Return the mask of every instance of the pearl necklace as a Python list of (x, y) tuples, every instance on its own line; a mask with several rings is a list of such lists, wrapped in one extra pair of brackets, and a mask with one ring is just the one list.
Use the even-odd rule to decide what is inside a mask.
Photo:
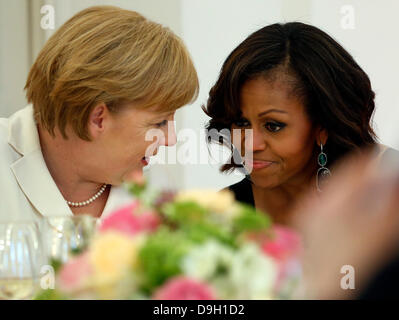
[(89, 199), (85, 201), (81, 202), (76, 202), (66, 201), (69, 206), (72, 207), (81, 207), (86, 206), (90, 204), (94, 201), (99, 197), (100, 197), (105, 190), (106, 190), (107, 186), (107, 184), (104, 184), (98, 192), (93, 196)]

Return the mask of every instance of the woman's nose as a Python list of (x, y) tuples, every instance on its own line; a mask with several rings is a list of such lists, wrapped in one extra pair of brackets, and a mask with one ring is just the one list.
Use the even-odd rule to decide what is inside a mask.
[(175, 130), (174, 121), (168, 121), (168, 126), (165, 139), (163, 145), (168, 146), (173, 146), (177, 143), (177, 139)]
[(266, 145), (264, 138), (261, 131), (256, 129), (250, 128), (252, 129), (245, 130), (245, 148), (250, 151), (254, 152), (263, 150), (265, 149)]

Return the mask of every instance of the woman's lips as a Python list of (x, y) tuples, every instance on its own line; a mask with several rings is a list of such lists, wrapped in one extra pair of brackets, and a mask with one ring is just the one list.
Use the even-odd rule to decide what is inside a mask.
[(255, 170), (259, 170), (260, 169), (266, 168), (273, 164), (273, 162), (260, 160), (252, 160), (246, 159), (245, 162), (245, 164)]
[(144, 157), (141, 159), (141, 163), (145, 166), (147, 166), (149, 163), (149, 157)]

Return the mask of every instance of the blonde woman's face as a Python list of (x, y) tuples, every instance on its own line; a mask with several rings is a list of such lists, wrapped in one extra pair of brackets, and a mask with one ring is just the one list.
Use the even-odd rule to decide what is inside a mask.
[(99, 176), (96, 180), (115, 185), (119, 185), (128, 178), (136, 171), (140, 171), (148, 164), (150, 157), (157, 153), (160, 146), (172, 146), (176, 144), (176, 135), (174, 125), (174, 117), (175, 111), (163, 113), (155, 110), (142, 110), (138, 109), (133, 106), (127, 106), (116, 114), (107, 113), (103, 120), (103, 131), (94, 138), (90, 143), (96, 154), (96, 160), (93, 160), (93, 175), (97, 174)]

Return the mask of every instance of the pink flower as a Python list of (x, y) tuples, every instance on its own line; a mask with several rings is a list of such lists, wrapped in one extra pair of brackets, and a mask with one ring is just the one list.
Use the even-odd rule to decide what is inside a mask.
[(146, 231), (153, 231), (157, 228), (160, 223), (160, 219), (155, 213), (151, 212), (146, 212), (138, 213), (134, 212), (139, 208), (139, 204), (136, 200), (135, 202), (112, 213), (111, 215), (104, 219), (100, 227), (100, 231), (115, 230), (130, 235), (134, 235), (139, 232)]
[(294, 257), (298, 256), (301, 250), (301, 240), (298, 234), (292, 230), (286, 227), (276, 225), (272, 227), (272, 236), (262, 240), (260, 244), (263, 252), (272, 257), (278, 262), (284, 262)]
[(300, 276), (301, 269), (300, 264), (300, 256), (302, 249), (301, 236), (289, 228), (283, 226), (275, 225), (271, 228), (272, 236), (262, 236), (257, 239), (263, 252), (267, 255), (271, 257), (276, 261), (278, 269), (278, 273), (274, 288), (278, 292), (284, 285), (285, 280), (291, 277), (296, 277)]
[(213, 293), (210, 287), (203, 283), (193, 279), (183, 276), (179, 276), (169, 280), (160, 288), (155, 292), (153, 299), (158, 300), (214, 300), (215, 298)]
[(59, 274), (59, 283), (61, 291), (69, 292), (81, 289), (85, 284), (85, 282), (92, 273), (92, 268), (89, 262), (88, 255), (89, 254), (85, 253), (80, 255), (73, 258), (64, 265), (62, 267)]

